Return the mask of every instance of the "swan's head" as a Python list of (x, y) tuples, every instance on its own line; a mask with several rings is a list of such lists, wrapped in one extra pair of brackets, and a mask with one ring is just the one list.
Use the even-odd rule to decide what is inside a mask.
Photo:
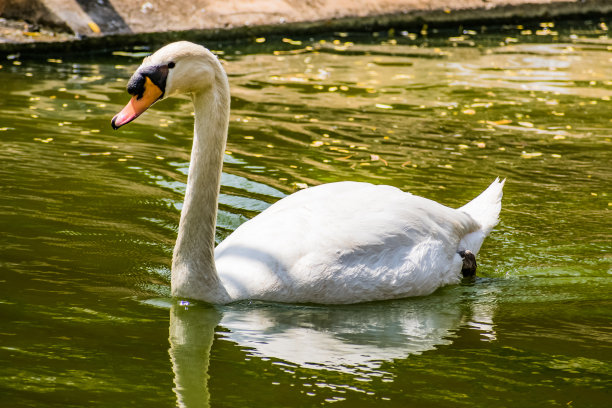
[(133, 95), (128, 104), (111, 121), (112, 127), (116, 129), (134, 120), (153, 104), (159, 100), (178, 94), (189, 94), (206, 90), (213, 84), (215, 77), (215, 72), (219, 65), (217, 58), (212, 53), (202, 46), (186, 41), (180, 41), (165, 46), (146, 58), (130, 79), (127, 86), (128, 93)]

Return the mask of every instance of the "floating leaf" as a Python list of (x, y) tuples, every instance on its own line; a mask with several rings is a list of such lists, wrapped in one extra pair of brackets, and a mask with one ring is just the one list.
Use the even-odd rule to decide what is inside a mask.
[(283, 42), (293, 45), (302, 45), (302, 42), (298, 40), (292, 40), (288, 38), (283, 38), (282, 41)]
[(521, 153), (521, 157), (524, 158), (528, 159), (542, 156), (542, 153), (540, 152), (536, 152), (528, 153), (524, 151)]

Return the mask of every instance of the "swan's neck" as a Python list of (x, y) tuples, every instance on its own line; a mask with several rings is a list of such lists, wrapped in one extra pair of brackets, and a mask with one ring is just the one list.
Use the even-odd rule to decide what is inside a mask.
[(195, 129), (185, 197), (180, 219), (178, 235), (173, 258), (171, 283), (173, 296), (204, 300), (211, 303), (226, 303), (228, 296), (220, 281), (216, 272), (214, 257), (216, 216), (223, 160), (227, 137), (230, 98), (227, 78), (219, 64), (214, 86), (193, 94), (192, 98), (195, 110)]

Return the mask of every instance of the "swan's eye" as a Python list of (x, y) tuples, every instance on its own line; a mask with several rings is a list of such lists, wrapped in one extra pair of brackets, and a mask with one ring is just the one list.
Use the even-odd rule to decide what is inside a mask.
[(169, 67), (167, 68), (174, 68), (175, 66), (175, 62), (169, 62), (167, 66)]

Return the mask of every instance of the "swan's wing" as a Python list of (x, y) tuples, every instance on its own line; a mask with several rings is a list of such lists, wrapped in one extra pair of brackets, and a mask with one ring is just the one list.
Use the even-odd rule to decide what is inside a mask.
[(324, 303), (348, 303), (370, 300), (429, 294), (442, 285), (457, 281), (462, 259), (456, 254), (461, 237), (478, 229), (479, 225), (467, 214), (388, 186), (377, 186), (365, 183), (343, 182), (323, 185), (298, 192), (281, 200), (253, 219), (242, 225), (216, 249), (215, 256), (219, 276), (233, 298), (251, 298)]

